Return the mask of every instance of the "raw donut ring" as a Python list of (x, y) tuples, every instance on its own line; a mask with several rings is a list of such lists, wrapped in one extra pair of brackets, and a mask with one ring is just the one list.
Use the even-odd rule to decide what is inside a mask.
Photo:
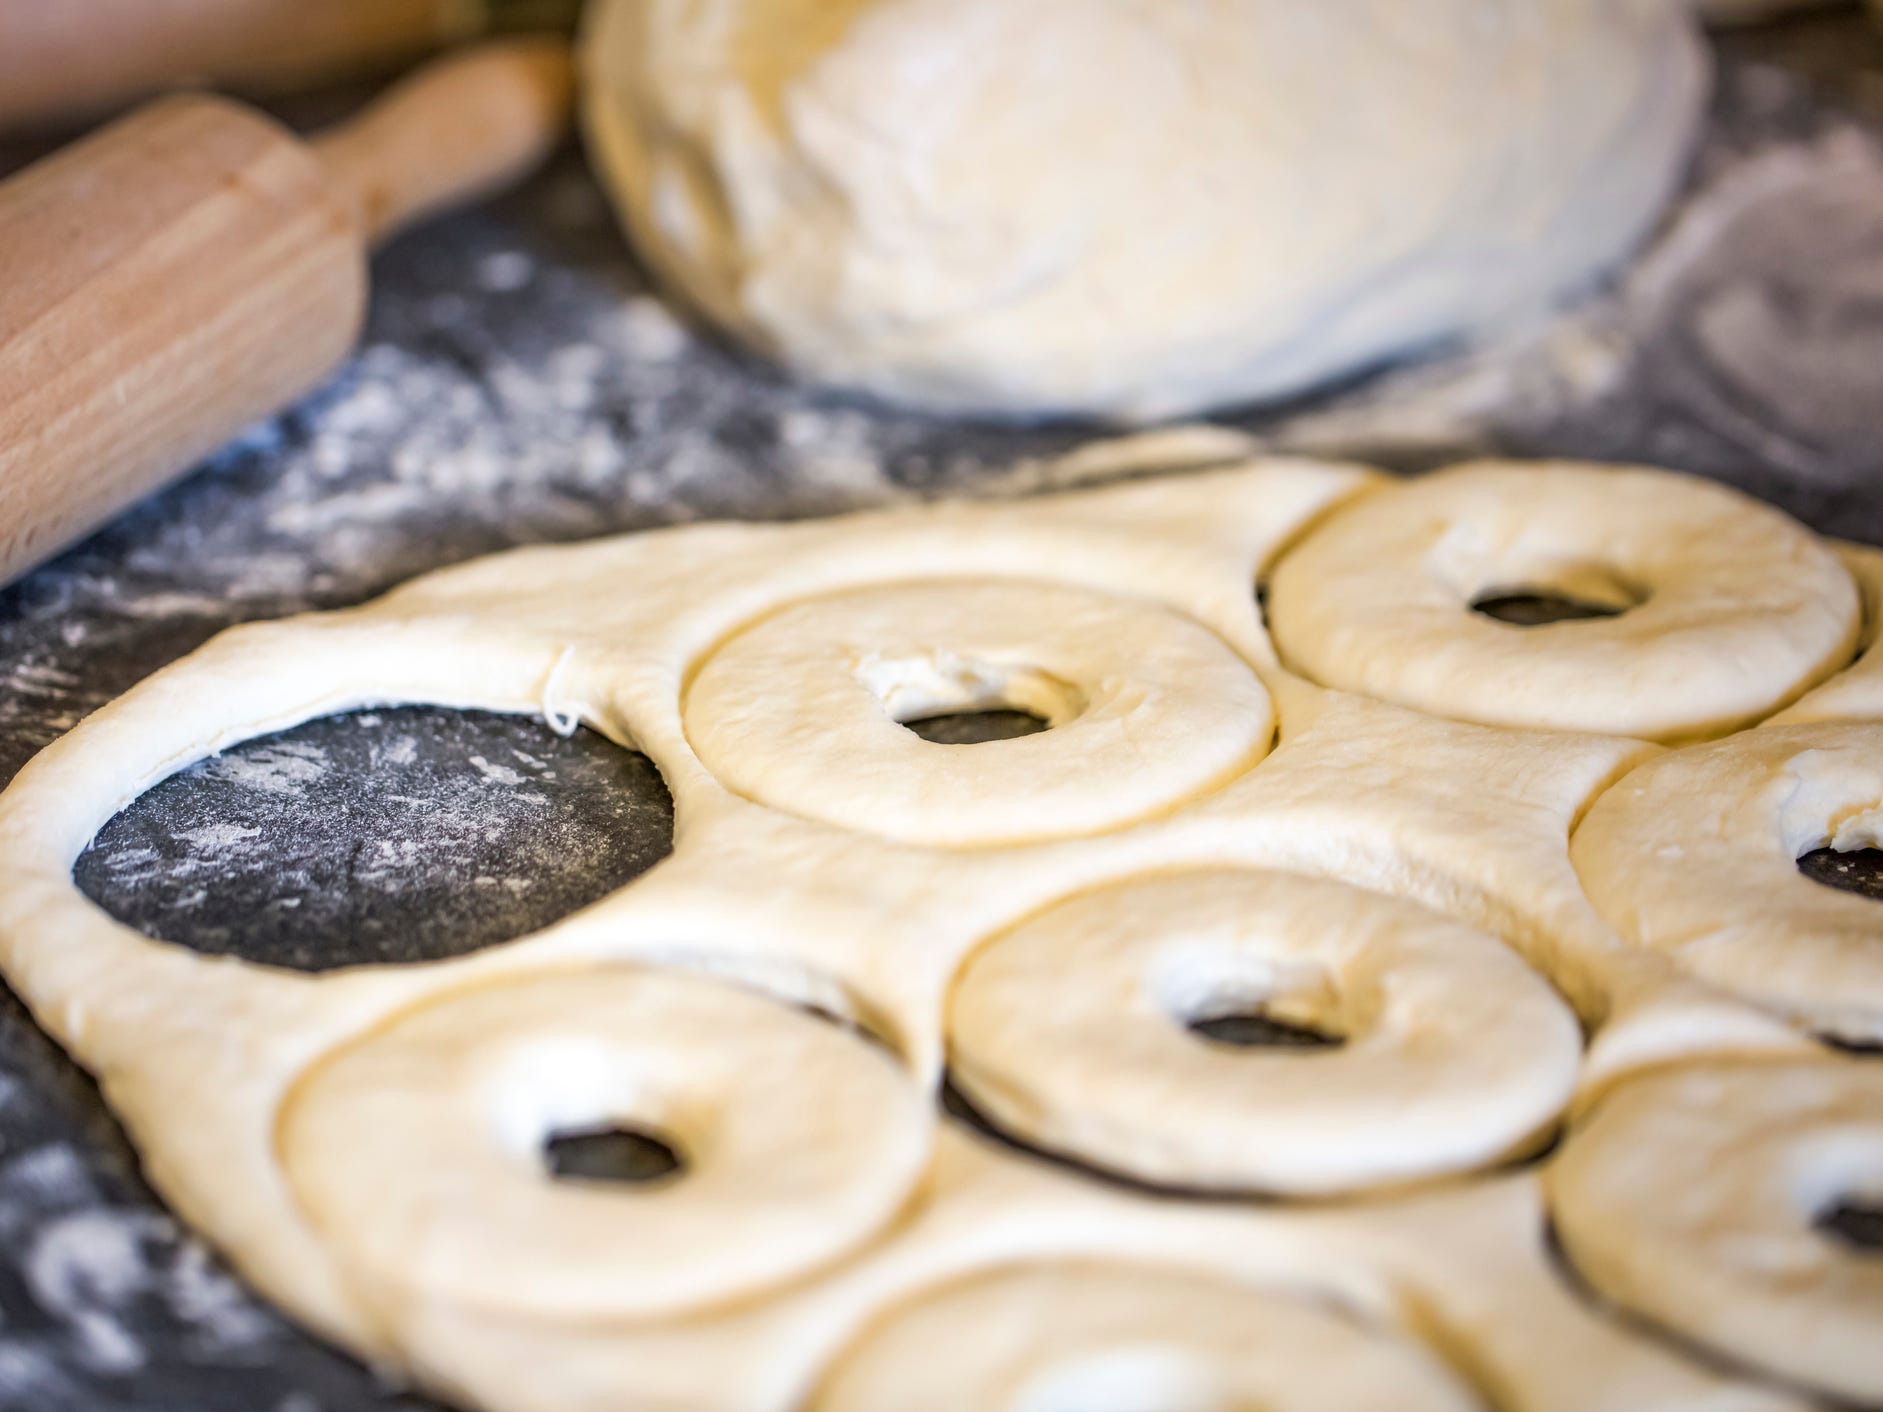
[(827, 1369), (805, 1412), (960, 1412), (1051, 1412), (1074, 1407), (1166, 1412), (1466, 1412), (1479, 1406), (1437, 1360), (1413, 1342), (1362, 1326), (1319, 1304), (1210, 1276), (1157, 1266), (1098, 1260), (1039, 1262), (980, 1271), (919, 1292), (875, 1321)]
[[(1092, 833), (1127, 824), (1186, 799), (1247, 768), (1270, 744), (1274, 712), (1265, 688), (1225, 642), (1186, 616), (1154, 604), (1041, 582), (984, 582), (896, 584), (847, 592), (792, 605), (737, 634), (706, 661), (691, 685), (684, 708), (688, 736), (704, 762), (728, 788), (774, 808), (905, 842), (947, 846), (988, 845)], [(1016, 708), (1044, 717), (1053, 730), (965, 747), (930, 743), (898, 724), (933, 713)]]
[[(1295, 668), (1327, 686), (1482, 724), (1672, 739), (1721, 732), (1767, 715), (1846, 662), (1854, 650), (1860, 615), (1857, 588), (1832, 551), (1783, 514), (1726, 488), (1666, 471), (1559, 463), (1527, 467), (1490, 462), (1457, 467), (1380, 492), (1341, 511), (1282, 559), (1269, 582), (1268, 616), (1279, 649)], [(1619, 616), (1520, 628), (1473, 611), (1488, 596), (1548, 590), (1615, 611)]]
[(1557, 1230), (1574, 1265), (1602, 1294), (1637, 1313), (1737, 1360), (1868, 1407), (1883, 1401), (1883, 1259), (1845, 1246), (1840, 1236), (1816, 1226), (1839, 1205), (1883, 1208), (1883, 1066), (1839, 1058), (1761, 1064), (1720, 1062), (1647, 1075), (1604, 1099), (1586, 1125), (1574, 1132), (1545, 1175)]
[[(1154, 1183), (1322, 1195), (1465, 1169), (1517, 1151), (1554, 1120), (1572, 1093), (1581, 1050), (1579, 1026), (1562, 1000), (1502, 942), (1418, 906), (1322, 879), (1257, 870), (1166, 875), (1103, 887), (1045, 909), (975, 954), (960, 977), (947, 1014), (951, 1065), (960, 1088), (993, 1120), (1023, 1139)], [(1189, 1031), (1195, 1021), (1250, 1012), (1343, 1037), (1339, 1049), (1234, 1048)]]
[[(921, 1170), (932, 1122), (929, 1100), (881, 1051), (839, 1028), (753, 993), (687, 973), (612, 968), (559, 972), (453, 995), (419, 1006), (325, 1060), (300, 1082), (283, 1115), (280, 1144), (295, 1192), (349, 1261), (422, 1296), (538, 1320), (664, 1314), (751, 1290), (802, 1272), (863, 1240), (892, 1214)], [(686, 1161), (678, 1177), (642, 1186), (596, 1185), (552, 1178), (541, 1151), (552, 1134), (612, 1124), (655, 1131)]]
[(1776, 1009), (1826, 1034), (1857, 1041), (1883, 1040), (1883, 903), (1817, 883), (1800, 872), (1796, 860), (1815, 849), (1860, 850), (1883, 843), (1883, 723), (1820, 723), (1769, 727), (1648, 760), (1597, 799), (1572, 838), (1571, 853), (1588, 898), (1613, 928), (1635, 944), (1673, 955), (1696, 976)]

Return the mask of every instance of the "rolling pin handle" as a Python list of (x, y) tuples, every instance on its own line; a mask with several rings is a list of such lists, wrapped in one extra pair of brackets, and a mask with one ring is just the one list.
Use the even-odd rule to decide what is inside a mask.
[(574, 89), (573, 64), (566, 41), (540, 36), (488, 43), (457, 57), (438, 61), (401, 83), (356, 118), (314, 139), (312, 145), (324, 168), (357, 209), (366, 238), (374, 245), (445, 207), (460, 204), (506, 186), (539, 164), (568, 131)]

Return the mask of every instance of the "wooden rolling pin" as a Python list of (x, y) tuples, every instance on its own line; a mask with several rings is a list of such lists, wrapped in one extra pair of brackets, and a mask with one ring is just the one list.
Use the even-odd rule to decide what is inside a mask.
[(54, 128), (119, 109), (134, 101), (189, 83), (251, 91), (279, 92), (388, 72), (442, 48), (493, 30), (546, 30), (573, 25), (575, 0), (0, 0), (0, 133)]
[(573, 83), (567, 46), (555, 39), (494, 42), (429, 65), (341, 128), (307, 143), (262, 114), (232, 100), (196, 95), (162, 99), (0, 182), (0, 584), (50, 556), (257, 420), (305, 394), (335, 369), (357, 337), (366, 304), (368, 246), (418, 219), (506, 184), (538, 164), (566, 132)]

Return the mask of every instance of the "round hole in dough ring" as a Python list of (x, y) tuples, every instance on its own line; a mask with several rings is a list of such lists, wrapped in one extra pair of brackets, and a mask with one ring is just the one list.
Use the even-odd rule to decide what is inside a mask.
[(1413, 1341), (1362, 1324), (1330, 1306), (1210, 1275), (1157, 1265), (1069, 1258), (987, 1268), (918, 1291), (871, 1321), (825, 1370), (805, 1412), (955, 1412), (969, 1408), (1005, 1412), (1059, 1412), (1063, 1409), (1180, 1412), (1463, 1412), (1481, 1405), (1436, 1359)]
[(1597, 799), (1571, 838), (1571, 855), (1587, 896), (1608, 923), (1631, 943), (1671, 955), (1691, 973), (1840, 1040), (1883, 1043), (1883, 902), (1817, 882), (1801, 873), (1797, 860), (1822, 848), (1847, 852), (1876, 848), (1883, 839), (1883, 722), (1769, 726), (1658, 756), (1635, 769)]
[[(1094, 834), (1128, 825), (1211, 790), (1249, 769), (1271, 746), (1275, 716), (1267, 690), (1237, 653), (1208, 629), (1170, 608), (1080, 588), (1019, 580), (913, 582), (852, 590), (790, 605), (738, 631), (707, 657), (687, 689), (683, 712), (689, 738), (707, 768), (736, 793), (779, 810), (907, 843), (956, 847), (986, 846)], [(1012, 709), (1042, 717), (1050, 728), (1027, 736), (958, 746), (926, 741), (900, 723), (935, 713)]]
[[(924, 1168), (934, 1122), (931, 1097), (880, 1048), (842, 1027), (750, 991), (693, 973), (621, 966), (549, 972), (429, 999), (327, 1057), (304, 1075), (285, 1104), (279, 1126), (280, 1150), (295, 1193), (343, 1258), (382, 1285), (419, 1298), (527, 1318), (594, 1319), (667, 1315), (777, 1284), (846, 1253), (889, 1221)], [(654, 1134), (679, 1157), (679, 1171), (661, 1182), (621, 1185), (557, 1179), (545, 1148), (557, 1134), (608, 1127)]]
[[(1180, 1188), (1327, 1196), (1472, 1169), (1531, 1148), (1553, 1125), (1573, 1090), (1581, 1054), (1581, 1031), (1564, 1002), (1500, 940), (1421, 907), (1324, 879), (1254, 869), (1156, 874), (1079, 893), (1040, 912), (975, 952), (959, 975), (946, 1015), (950, 1065), (957, 1086), (994, 1124), (1023, 1141), (1139, 1180)], [(1259, 1015), (1339, 1041), (1311, 1047), (1250, 1047), (1214, 1042), (1192, 1025), (1234, 1013)]]
[[(1624, 735), (1669, 741), (1723, 733), (1774, 712), (1846, 663), (1856, 650), (1861, 605), (1852, 576), (1829, 547), (1778, 511), (1710, 481), (1647, 468), (1486, 462), (1460, 466), (1393, 486), (1337, 511), (1282, 559), (1270, 574), (1268, 623), (1283, 660), (1319, 683), (1455, 719), (1512, 727)], [(1598, 618), (1520, 627), (1473, 610), (1486, 597), (1544, 591), (1620, 611)]]

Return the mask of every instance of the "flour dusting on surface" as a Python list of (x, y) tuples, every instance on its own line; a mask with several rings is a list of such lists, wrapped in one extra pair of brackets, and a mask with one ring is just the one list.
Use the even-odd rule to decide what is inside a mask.
[[(627, 255), (593, 182), (572, 156), (514, 198), (405, 238), (376, 262), (372, 319), (361, 349), (329, 386), (0, 597), (0, 780), (84, 715), (231, 622), (355, 603), (419, 572), (517, 544), (565, 541), (717, 516), (794, 517), (943, 494), (1006, 495), (1118, 472), (1098, 459), (1059, 461), (1091, 428), (961, 427), (804, 391), (704, 336), (655, 297)], [(1406, 469), (1488, 449), (1652, 460), (1718, 475), (1775, 500), (1827, 531), (1883, 542), (1883, 440), (1872, 431), (1883, 396), (1883, 172), (1875, 126), (1824, 104), (1768, 53), (1848, 94), (1880, 50), (1856, 17), (1738, 39), (1687, 204), (1631, 272), (1564, 315), (1283, 408), (1222, 418), (1261, 447), (1363, 454)], [(109, 825), (79, 871), (90, 894), (123, 918), (180, 944), (291, 967), (424, 959), (544, 924), (651, 865), (665, 850), (672, 808), (652, 767), (582, 730), (565, 743), (538, 722), (449, 712), (375, 711), (323, 722), (227, 751), (166, 782)], [(280, 1321), (160, 1209), (91, 1086), (0, 993), (0, 1412), (392, 1412), (423, 1407)]]

